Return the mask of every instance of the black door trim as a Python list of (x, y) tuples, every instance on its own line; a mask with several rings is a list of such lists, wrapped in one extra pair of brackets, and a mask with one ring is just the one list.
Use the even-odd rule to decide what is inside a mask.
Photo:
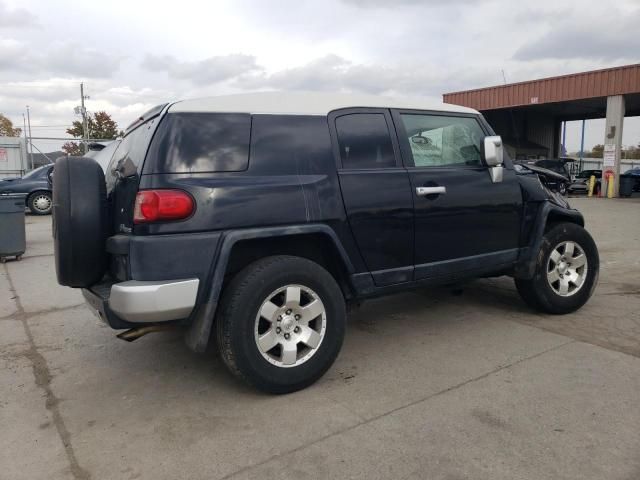
[(514, 248), (512, 249), (502, 250), (493, 252), (470, 256), (439, 261), (423, 264), (415, 265), (415, 280), (427, 278), (443, 276), (447, 274), (456, 273), (474, 270), (483, 270), (505, 264), (516, 262), (520, 249)]

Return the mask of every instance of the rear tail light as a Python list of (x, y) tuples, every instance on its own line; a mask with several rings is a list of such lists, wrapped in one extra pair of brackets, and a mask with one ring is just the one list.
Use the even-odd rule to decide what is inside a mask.
[(193, 199), (188, 193), (180, 190), (173, 190), (166, 189), (162, 190), (142, 190), (137, 193), (135, 202), (134, 215), (134, 223), (137, 224), (161, 221), (179, 220), (187, 218), (193, 213), (195, 206)]

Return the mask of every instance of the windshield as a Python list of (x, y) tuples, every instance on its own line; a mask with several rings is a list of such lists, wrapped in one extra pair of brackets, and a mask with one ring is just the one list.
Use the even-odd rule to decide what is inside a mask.
[(40, 167), (33, 170), (24, 175), (22, 178), (27, 179), (36, 177), (45, 170), (48, 166), (49, 165), (45, 165), (45, 166)]

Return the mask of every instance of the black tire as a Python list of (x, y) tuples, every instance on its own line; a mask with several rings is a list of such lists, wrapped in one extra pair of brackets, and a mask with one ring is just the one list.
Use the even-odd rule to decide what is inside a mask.
[[(597, 284), (599, 272), (599, 256), (596, 244), (588, 232), (581, 226), (570, 223), (561, 223), (553, 227), (544, 235), (540, 251), (537, 257), (535, 273), (532, 279), (515, 279), (517, 289), (521, 297), (530, 307), (543, 312), (553, 314), (566, 314), (576, 311), (586, 303), (593, 293)], [(547, 278), (547, 268), (551, 254), (558, 245), (566, 241), (575, 242), (582, 250), (587, 260), (586, 278), (580, 288), (574, 293), (569, 296), (562, 296), (554, 290)]]
[[(344, 297), (334, 278), (321, 266), (304, 258), (289, 256), (273, 256), (254, 262), (237, 274), (223, 292), (221, 306), (217, 318), (217, 342), (223, 360), (231, 372), (251, 385), (265, 392), (280, 394), (292, 392), (305, 388), (319, 379), (331, 366), (339, 353), (345, 333), (346, 313)], [(259, 349), (254, 335), (257, 315), (264, 301), (275, 291), (287, 285), (301, 285), (314, 291), (323, 303), (326, 314), (326, 328), (323, 339), (311, 357), (298, 366), (282, 367), (271, 363), (265, 359)]]
[(31, 193), (27, 199), (27, 206), (33, 215), (47, 215), (51, 213), (53, 201), (52, 197), (52, 193), (49, 191), (42, 190)]
[(105, 247), (108, 229), (105, 179), (102, 169), (95, 160), (85, 157), (62, 157), (56, 161), (53, 184), (53, 228), (55, 259), (58, 282), (62, 285), (80, 288), (88, 287), (98, 282), (103, 276), (107, 267), (107, 257)]

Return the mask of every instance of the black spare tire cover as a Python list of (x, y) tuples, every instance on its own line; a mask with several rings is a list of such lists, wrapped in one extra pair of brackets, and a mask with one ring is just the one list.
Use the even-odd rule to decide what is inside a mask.
[(99, 281), (103, 276), (107, 267), (107, 257), (105, 247), (108, 226), (105, 178), (101, 167), (95, 160), (85, 157), (63, 157), (56, 160), (53, 181), (53, 230), (56, 270), (58, 282), (62, 285), (73, 287), (88, 287)]

